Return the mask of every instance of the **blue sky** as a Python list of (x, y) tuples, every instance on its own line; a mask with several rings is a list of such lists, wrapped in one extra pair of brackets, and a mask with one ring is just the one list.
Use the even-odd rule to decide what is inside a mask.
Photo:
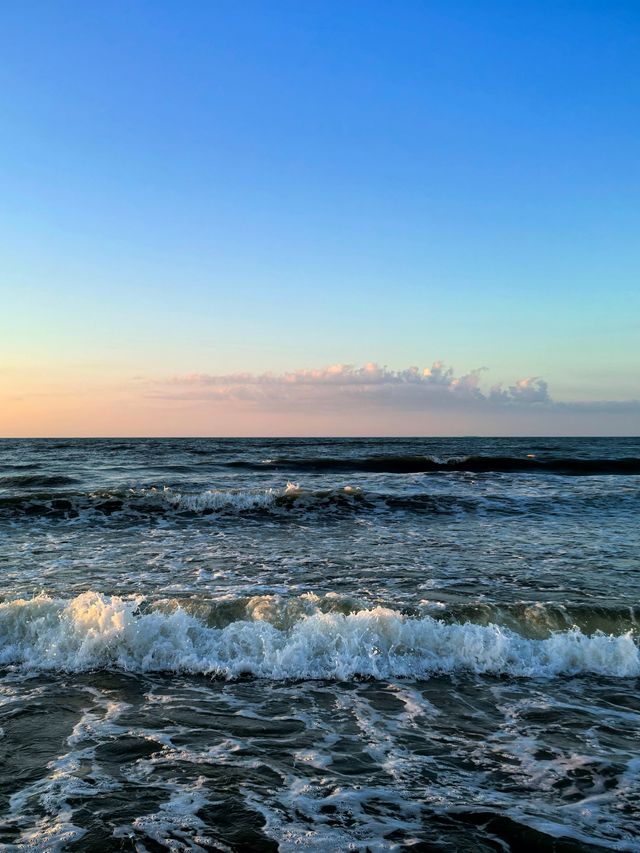
[[(443, 359), (461, 375), (486, 366), (486, 385), (540, 375), (560, 402), (625, 401), (639, 398), (640, 6), (634, 2), (168, 2), (25, 2), (0, 8), (0, 284), (4, 309), (0, 321), (0, 379), (8, 397), (48, 394), (51, 414), (74, 395), (85, 398), (65, 419), (92, 406), (91, 387), (110, 398), (170, 377), (294, 371), (374, 361), (395, 370)], [(24, 430), (43, 410), (31, 406), (4, 427)]]

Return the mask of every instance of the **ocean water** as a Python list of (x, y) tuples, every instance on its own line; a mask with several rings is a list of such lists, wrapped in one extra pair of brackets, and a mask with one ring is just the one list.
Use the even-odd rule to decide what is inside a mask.
[(373, 440), (0, 440), (0, 848), (8, 850), (131, 851), (406, 851), (640, 851), (640, 533), (640, 441), (633, 439), (466, 439)]

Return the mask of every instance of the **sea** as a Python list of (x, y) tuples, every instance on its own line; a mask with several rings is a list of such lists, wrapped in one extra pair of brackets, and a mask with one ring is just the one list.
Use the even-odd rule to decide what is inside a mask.
[(640, 851), (640, 439), (626, 438), (201, 439), (0, 440), (0, 849), (10, 851), (406, 851)]

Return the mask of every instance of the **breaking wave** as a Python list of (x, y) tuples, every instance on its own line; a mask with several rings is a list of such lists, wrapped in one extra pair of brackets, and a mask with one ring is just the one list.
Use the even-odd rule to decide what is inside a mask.
[[(170, 487), (126, 489), (80, 494), (21, 495), (0, 498), (0, 517), (42, 517), (50, 519), (71, 519), (86, 515), (118, 518), (168, 516), (188, 517), (193, 516), (252, 514), (256, 515), (265, 514), (284, 517), (288, 515), (315, 512), (408, 511), (427, 513), (448, 513), (471, 512), (490, 507), (491, 502), (487, 500), (450, 495), (410, 494), (381, 494), (348, 486), (330, 489), (306, 489), (289, 482), (284, 488), (186, 491)], [(509, 502), (501, 499), (495, 504), (509, 512)], [(514, 504), (513, 511), (520, 511)]]
[(599, 632), (589, 635), (576, 628), (555, 632), (544, 639), (531, 639), (503, 626), (441, 621), (430, 616), (412, 617), (382, 606), (345, 612), (322, 610), (312, 596), (298, 598), (299, 611), (283, 622), (267, 597), (247, 601), (244, 616), (222, 627), (212, 627), (180, 606), (155, 608), (140, 598), (133, 600), (87, 592), (72, 599), (53, 599), (43, 595), (0, 603), (0, 666), (39, 671), (47, 670), (76, 671), (115, 669), (137, 672), (197, 673), (229, 679), (247, 675), (271, 679), (335, 679), (407, 677), (424, 678), (438, 674), (473, 673), (527, 677), (552, 677), (588, 674), (624, 677), (640, 676), (640, 654), (631, 631), (616, 635)]
[(255, 489), (213, 489), (197, 490), (175, 487), (121, 488), (108, 491), (75, 493), (53, 492), (45, 494), (34, 492), (0, 497), (0, 518), (42, 518), (52, 520), (70, 520), (78, 518), (111, 518), (116, 521), (153, 519), (159, 517), (181, 518), (229, 515), (267, 515), (283, 519), (310, 513), (339, 514), (395, 512), (406, 512), (424, 515), (494, 513), (511, 515), (559, 513), (568, 506), (585, 511), (610, 511), (613, 504), (625, 503), (636, 506), (640, 500), (640, 493), (634, 490), (613, 495), (588, 494), (564, 498), (558, 495), (552, 502), (544, 495), (510, 495), (497, 489), (493, 493), (469, 494), (414, 492), (379, 492), (352, 486), (317, 489), (305, 488), (291, 482), (282, 488)]

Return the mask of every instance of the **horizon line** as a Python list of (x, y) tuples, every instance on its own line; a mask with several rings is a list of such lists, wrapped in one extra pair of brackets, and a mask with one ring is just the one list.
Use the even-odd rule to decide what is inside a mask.
[(339, 435), (58, 435), (0, 436), (0, 441), (20, 441), (85, 440), (247, 440), (338, 440), (353, 439), (382, 440), (469, 439), (585, 439), (640, 439), (640, 434), (566, 434), (487, 434), (467, 433), (460, 434), (400, 435), (396, 434), (374, 435), (359, 434)]

